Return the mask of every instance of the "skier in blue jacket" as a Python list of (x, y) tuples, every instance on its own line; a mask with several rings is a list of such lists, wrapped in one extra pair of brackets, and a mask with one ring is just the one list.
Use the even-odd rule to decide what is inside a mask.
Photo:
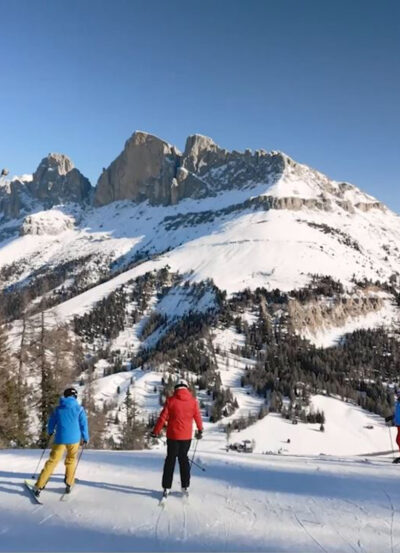
[(48, 433), (51, 437), (55, 430), (55, 437), (50, 456), (43, 469), (34, 487), (34, 492), (37, 497), (47, 483), (58, 463), (61, 459), (65, 450), (67, 451), (65, 462), (65, 475), (66, 493), (69, 493), (74, 482), (76, 459), (80, 443), (87, 444), (89, 440), (89, 435), (87, 417), (84, 409), (77, 401), (78, 391), (74, 388), (69, 388), (64, 391), (64, 395), (60, 399), (59, 404), (51, 415), (48, 424)]

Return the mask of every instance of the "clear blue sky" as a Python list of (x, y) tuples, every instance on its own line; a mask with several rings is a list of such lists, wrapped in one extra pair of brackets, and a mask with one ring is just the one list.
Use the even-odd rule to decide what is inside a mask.
[(0, 0), (0, 167), (7, 166), (13, 174), (32, 172), (49, 151), (69, 154), (77, 166), (95, 184), (103, 166), (107, 166), (120, 152), (126, 140), (136, 128), (154, 133), (183, 149), (187, 135), (197, 133), (209, 135), (219, 144), (230, 149), (260, 148), (281, 150), (337, 179), (350, 181), (379, 198), (400, 214), (399, 167), (400, 145), (400, 0), (388, 0), (155, 0)]

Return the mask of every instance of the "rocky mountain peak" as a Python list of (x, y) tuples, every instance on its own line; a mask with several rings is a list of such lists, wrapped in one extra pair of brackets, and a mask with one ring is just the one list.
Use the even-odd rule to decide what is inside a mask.
[(139, 201), (147, 199), (154, 203), (170, 203), (172, 182), (176, 174), (176, 170), (180, 163), (181, 154), (175, 147), (155, 136), (141, 131), (136, 131), (126, 143), (123, 151), (111, 164), (108, 168), (104, 170), (98, 181), (94, 201), (97, 206), (104, 205), (117, 200), (132, 200)]
[(27, 213), (41, 206), (47, 208), (60, 204), (71, 203), (84, 203), (90, 200), (92, 189), (90, 182), (74, 165), (72, 161), (68, 156), (58, 153), (49, 153), (40, 163), (33, 175), (15, 178), (0, 189), (0, 219), (18, 218), (22, 214)]
[(74, 169), (74, 165), (71, 159), (67, 156), (63, 154), (55, 153), (49, 153), (46, 157), (42, 159), (38, 167), (33, 175), (33, 181), (39, 182), (47, 178), (48, 173), (53, 171), (56, 175), (61, 176), (65, 175)]
[(225, 152), (210, 138), (199, 134), (194, 134), (187, 138), (183, 159), (183, 165), (188, 171), (196, 172), (201, 166), (201, 164), (206, 164), (210, 154), (216, 154)]
[(50, 206), (62, 203), (74, 202), (81, 203), (88, 200), (91, 192), (91, 186), (89, 181), (74, 165), (70, 158), (64, 154), (54, 153), (50, 153), (47, 157), (43, 158), (33, 175), (33, 179), (29, 186), (30, 191), (34, 198), (42, 202), (47, 206)]
[(136, 131), (126, 143), (123, 151), (100, 176), (95, 193), (95, 205), (100, 206), (119, 200), (148, 201), (152, 204), (174, 204), (185, 198), (199, 198), (216, 194), (222, 190), (251, 186), (255, 183), (268, 183), (281, 174), (285, 166), (284, 158), (279, 154), (269, 154), (263, 150), (239, 152), (220, 148), (211, 138), (197, 134), (189, 136), (186, 142), (185, 150), (182, 155), (177, 148), (155, 136), (141, 131)]

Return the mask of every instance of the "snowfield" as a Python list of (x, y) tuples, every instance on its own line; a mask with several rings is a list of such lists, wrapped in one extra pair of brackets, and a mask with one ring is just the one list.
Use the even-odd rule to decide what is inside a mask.
[(379, 553), (400, 551), (400, 507), (399, 466), (390, 464), (390, 459), (366, 460), (359, 458), (262, 456), (258, 455), (203, 453), (200, 443), (198, 460), (207, 469), (204, 473), (194, 468), (189, 503), (185, 504), (179, 493), (179, 480), (176, 472), (173, 491), (164, 510), (158, 505), (163, 451), (115, 452), (85, 451), (78, 472), (79, 481), (67, 502), (60, 501), (63, 489), (61, 465), (43, 494), (44, 506), (37, 505), (24, 489), (23, 479), (30, 476), (38, 458), (38, 451), (1, 451), (0, 489), (2, 496), (0, 507), (0, 551), (100, 551), (104, 552), (141, 551), (257, 551), (274, 552)]

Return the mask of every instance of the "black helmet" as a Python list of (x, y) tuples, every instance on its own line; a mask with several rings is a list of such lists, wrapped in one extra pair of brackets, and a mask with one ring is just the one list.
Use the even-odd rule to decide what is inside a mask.
[(78, 391), (74, 387), (70, 387), (70, 388), (65, 389), (64, 393), (64, 397), (68, 397), (72, 396), (77, 399), (78, 395)]

